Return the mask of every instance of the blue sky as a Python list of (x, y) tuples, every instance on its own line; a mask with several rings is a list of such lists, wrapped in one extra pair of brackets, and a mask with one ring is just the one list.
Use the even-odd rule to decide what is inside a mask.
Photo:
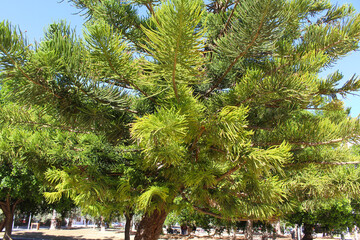
[[(58, 0), (0, 0), (1, 4), (0, 13), (0, 22), (4, 19), (9, 20), (14, 25), (18, 25), (22, 31), (26, 33), (30, 41), (39, 41), (43, 35), (44, 29), (50, 24), (56, 21), (66, 19), (66, 21), (76, 28), (79, 35), (81, 32), (81, 27), (84, 21), (82, 17), (75, 13), (79, 12), (69, 4), (66, 0), (60, 4)], [(322, 74), (324, 76), (338, 69), (344, 74), (344, 79), (349, 79), (354, 74), (360, 75), (360, 51), (354, 52), (342, 59), (334, 66)], [(351, 107), (351, 114), (354, 118), (360, 114), (360, 96), (349, 96), (345, 100), (345, 104), (347, 107)], [(333, 3), (343, 4), (346, 3), (350, 3), (360, 12), (360, 0), (332, 0)]]

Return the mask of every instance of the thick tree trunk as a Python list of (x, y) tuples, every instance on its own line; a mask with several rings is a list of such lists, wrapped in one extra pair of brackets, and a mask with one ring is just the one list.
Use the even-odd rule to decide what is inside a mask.
[(253, 240), (253, 221), (251, 220), (247, 220), (246, 225), (245, 234), (245, 238), (248, 240)]
[(313, 229), (313, 225), (309, 224), (304, 224), (304, 228), (303, 233), (304, 231), (304, 235), (302, 239), (303, 240), (313, 240), (313, 235), (312, 237)]
[(4, 240), (10, 240), (11, 238), (13, 223), (13, 219), (16, 206), (20, 201), (21, 200), (17, 200), (13, 203), (10, 202), (12, 202), (10, 196), (7, 196), (6, 201), (4, 202), (0, 202), (0, 207), (4, 214), (5, 215), (4, 224), (5, 229)]
[(124, 237), (125, 237), (124, 240), (130, 240), (130, 234), (131, 224), (132, 218), (134, 214), (132, 213), (125, 213), (125, 217), (126, 219)]
[(13, 219), (13, 214), (12, 212), (8, 213), (9, 212), (5, 213), (5, 229), (4, 240), (11, 240), (12, 231)]
[(159, 210), (156, 210), (150, 214), (146, 214), (142, 219), (139, 224), (134, 240), (157, 240), (159, 237), (161, 233), (163, 224), (167, 215), (167, 212), (163, 209)]

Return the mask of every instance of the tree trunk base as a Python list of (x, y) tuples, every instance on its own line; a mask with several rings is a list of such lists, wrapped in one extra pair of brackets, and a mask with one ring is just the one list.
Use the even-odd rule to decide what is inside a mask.
[(167, 212), (163, 209), (161, 210), (156, 210), (150, 214), (146, 214), (142, 219), (139, 224), (134, 240), (157, 240), (159, 237), (162, 231), (162, 227), (164, 222), (167, 215)]
[(304, 224), (304, 228), (303, 233), (304, 231), (304, 235), (302, 239), (303, 240), (313, 240), (313, 235), (312, 237), (313, 230), (313, 226), (308, 224)]

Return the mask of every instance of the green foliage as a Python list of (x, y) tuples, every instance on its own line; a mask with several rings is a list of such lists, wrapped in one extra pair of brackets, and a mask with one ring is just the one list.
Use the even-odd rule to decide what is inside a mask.
[[(124, 211), (133, 211), (135, 205), (146, 219), (152, 213), (191, 208), (219, 219), (236, 220), (266, 220), (278, 218), (297, 206), (312, 210), (317, 202), (326, 199), (354, 198), (359, 190), (359, 173), (357, 168), (343, 166), (358, 163), (358, 157), (345, 146), (350, 142), (358, 140), (360, 135), (359, 120), (348, 117), (349, 111), (344, 109), (341, 98), (359, 91), (359, 78), (355, 75), (341, 86), (342, 74), (336, 72), (323, 79), (318, 76), (321, 71), (358, 47), (360, 39), (360, 15), (349, 5), (333, 6), (327, 0), (280, 0), (210, 1), (206, 8), (204, 2), (186, 0), (154, 1), (72, 0), (76, 7), (83, 10), (88, 20), (85, 26), (84, 40), (78, 38), (65, 22), (53, 23), (46, 32), (44, 40), (34, 47), (28, 48), (21, 33), (4, 21), (0, 26), (0, 64), (3, 99), (21, 105), (20, 111), (4, 106), (0, 124), (13, 127), (23, 125), (34, 131), (47, 128), (53, 131), (43, 148), (33, 150), (52, 163), (46, 175), (56, 191), (47, 193), (48, 201), (54, 201), (65, 195), (94, 214), (105, 214), (107, 209), (119, 208)], [(146, 7), (149, 13), (141, 19), (136, 13), (139, 7)]]
[(309, 224), (313, 225), (318, 224), (322, 227), (327, 231), (336, 232), (343, 232), (348, 230), (346, 229), (352, 229), (356, 225), (357, 225), (360, 219), (358, 218), (356, 203), (352, 203), (350, 200), (345, 198), (346, 199), (328, 200), (325, 202), (318, 202), (316, 209), (310, 211), (306, 209), (302, 208), (296, 209), (298, 210), (288, 216), (288, 220), (293, 223), (300, 224)]
[(186, 152), (184, 145), (184, 138), (187, 132), (185, 117), (174, 111), (174, 109), (167, 110), (164, 108), (159, 110), (156, 114), (141, 118), (141, 119), (132, 126), (132, 133), (134, 138), (139, 140), (140, 146), (145, 149), (146, 160), (148, 159), (150, 165), (156, 165), (169, 164), (179, 166)]
[(179, 84), (193, 84), (199, 81), (196, 77), (199, 73), (199, 69), (203, 63), (202, 54), (200, 50), (203, 46), (203, 38), (205, 31), (203, 28), (199, 29), (197, 28), (202, 18), (203, 13), (200, 1), (190, 1), (177, 0), (172, 2), (166, 2), (157, 10), (157, 14), (151, 17), (151, 29), (142, 28), (147, 37), (145, 48), (156, 63), (152, 61), (148, 61), (149, 68), (153, 71), (151, 85), (154, 81), (164, 80), (160, 82), (156, 82), (157, 86), (172, 86), (177, 99), (179, 98), (177, 90)]
[(169, 197), (169, 189), (162, 187), (151, 186), (150, 188), (139, 196), (137, 205), (139, 210), (142, 211), (146, 211), (150, 212), (158, 207), (158, 205), (162, 205), (162, 204), (166, 203)]
[(39, 151), (40, 147), (39, 146), (44, 139), (40, 134), (33, 134), (30, 132), (23, 129), (4, 128), (0, 127), (0, 196), (1, 208), (7, 210), (7, 203), (15, 210), (37, 212), (42, 211), (47, 209), (42, 193), (46, 190), (46, 185), (44, 185), (44, 180), (41, 176), (41, 171), (46, 167), (46, 163), (42, 163), (44, 160), (44, 155)]

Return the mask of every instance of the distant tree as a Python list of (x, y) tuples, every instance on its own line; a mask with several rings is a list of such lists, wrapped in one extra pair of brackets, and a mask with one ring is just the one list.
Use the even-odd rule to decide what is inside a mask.
[(346, 199), (340, 199), (338, 200), (329, 200), (322, 202), (318, 202), (316, 207), (313, 209), (307, 209), (303, 207), (299, 208), (291, 214), (287, 218), (291, 223), (300, 225), (304, 225), (304, 239), (312, 239), (313, 231), (315, 227), (321, 227), (325, 232), (330, 233), (340, 233), (345, 232), (349, 229), (353, 229), (354, 226), (359, 224), (360, 219), (358, 210), (355, 204), (352, 204), (350, 200)]
[(39, 139), (31, 139), (31, 134), (21, 130), (0, 128), (0, 194), (0, 207), (5, 217), (2, 223), (0, 224), (1, 230), (5, 227), (5, 240), (10, 238), (12, 231), (13, 217), (16, 209), (19, 208), (23, 210), (35, 212), (40, 209), (38, 207), (45, 202), (42, 191), (44, 190), (41, 179), (37, 178), (36, 174), (26, 162), (30, 158), (37, 158), (41, 159), (41, 156), (35, 156), (38, 154), (31, 149), (37, 144), (40, 144)]

